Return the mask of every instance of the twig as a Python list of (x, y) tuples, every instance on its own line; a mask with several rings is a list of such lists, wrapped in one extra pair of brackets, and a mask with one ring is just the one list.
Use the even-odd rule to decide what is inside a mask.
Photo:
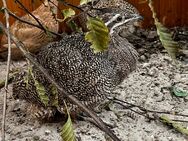
[(6, 9), (7, 8), (7, 5), (5, 0), (2, 0), (4, 8), (6, 8), (4, 9), (6, 21), (7, 34), (8, 38), (8, 53), (7, 68), (6, 73), (5, 88), (4, 98), (3, 101), (4, 99), (3, 107), (3, 111), (2, 126), (2, 141), (5, 141), (5, 131), (6, 117), (6, 113), (7, 99), (8, 89), (9, 73), (10, 68), (11, 52), (11, 44), (10, 33), (9, 26), (10, 28), (9, 19), (9, 15)]
[[(131, 103), (118, 99), (114, 97), (115, 98), (109, 98), (108, 96), (108, 99), (112, 101), (117, 104), (118, 104), (127, 109), (129, 109), (129, 110), (138, 114), (145, 117), (146, 118), (150, 120), (155, 120), (157, 119), (156, 116), (159, 117), (159, 114), (166, 114), (176, 116), (188, 117), (188, 115), (182, 114), (173, 114), (172, 112), (166, 111), (159, 111), (149, 110), (145, 108)], [(171, 119), (171, 121), (182, 122), (188, 122), (187, 120), (173, 119)], [(142, 112), (132, 109), (133, 108), (135, 107), (139, 108)], [(124, 105), (123, 103), (130, 105), (132, 106), (130, 106)], [(149, 114), (149, 113), (153, 113), (153, 116)]]
[(145, 114), (147, 113), (136, 111), (138, 110), (130, 109), (133, 107), (129, 107), (125, 105), (120, 102), (116, 101), (112, 101), (120, 105), (125, 108), (128, 108), (129, 110), (138, 114), (145, 117), (145, 118), (149, 118), (150, 120), (152, 119), (154, 118), (152, 118), (147, 115)]
[(50, 30), (41, 28), (42, 27), (38, 25), (25, 20), (24, 20), (16, 15), (8, 9), (6, 7), (7, 12), (8, 10), (9, 15), (22, 22), (27, 24), (38, 28), (45, 31), (46, 33), (46, 31), (51, 33), (52, 34), (57, 36), (62, 37), (62, 35), (55, 32), (51, 31)]
[(188, 123), (188, 121), (184, 120), (176, 119), (171, 119), (172, 121), (177, 122), (183, 122)]
[[(35, 61), (35, 57), (34, 59), (24, 48), (24, 46), (25, 45), (21, 44), (20, 43), (11, 33), (11, 39), (15, 44), (21, 51), (28, 60), (39, 69), (49, 81), (50, 82), (55, 85), (57, 89), (59, 89), (60, 92), (69, 99), (81, 109), (86, 113), (91, 116), (94, 120), (101, 128), (106, 133), (115, 141), (120, 141), (120, 140), (109, 128), (105, 126), (104, 122), (99, 118), (97, 116), (94, 112), (90, 110), (77, 100), (74, 96), (69, 94), (57, 83), (56, 82), (48, 73), (39, 63)], [(0, 26), (5, 32), (7, 35), (7, 30), (1, 22), (0, 21)]]
[(179, 113), (173, 114), (172, 112), (168, 111), (158, 111), (147, 109), (138, 105), (133, 104), (129, 102), (128, 102), (115, 98), (111, 99), (113, 98), (107, 98), (110, 100), (115, 101), (113, 102), (117, 103), (117, 101), (124, 103), (125, 103), (134, 107), (136, 107), (143, 111), (147, 113), (147, 112), (154, 113), (163, 114), (167, 114), (171, 115), (178, 116), (188, 117), (188, 115), (182, 114), (177, 114)]
[(38, 19), (39, 18), (37, 18), (24, 6), (19, 0), (15, 0), (15, 2), (17, 2), (24, 10), (25, 11), (30, 15), (31, 15), (31, 18), (32, 16), (35, 20), (44, 31), (46, 32), (46, 29), (41, 23)]
[(85, 11), (81, 8), (70, 3), (63, 0), (58, 0), (62, 3), (63, 3), (64, 6), (69, 6), (80, 11), (84, 12)]

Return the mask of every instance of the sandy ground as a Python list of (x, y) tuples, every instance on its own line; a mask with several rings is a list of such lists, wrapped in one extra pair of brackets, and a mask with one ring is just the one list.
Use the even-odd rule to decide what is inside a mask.
[[(122, 85), (117, 88), (118, 95), (117, 98), (152, 110), (161, 111), (171, 111), (169, 112), (188, 115), (188, 97), (180, 98), (173, 96), (170, 89), (173, 85), (188, 91), (188, 63), (185, 57), (181, 60), (182, 66), (177, 66), (173, 64), (171, 59), (166, 53), (157, 39), (155, 31), (144, 32), (141, 34), (142, 31), (137, 33), (139, 38), (133, 41), (140, 55), (138, 69), (127, 78)], [(184, 141), (188, 140), (185, 136), (158, 121), (154, 120), (149, 121), (148, 119), (127, 109), (126, 109), (121, 106), (116, 104), (111, 104), (111, 110), (104, 110), (98, 114), (104, 121), (114, 126), (113, 130), (122, 141)], [(29, 108), (26, 102), (14, 100), (11, 96), (11, 85), (9, 85), (9, 90), (7, 107), (6, 136), (6, 141), (60, 141), (61, 139), (59, 133), (63, 123), (40, 123), (32, 118), (27, 109)], [(92, 124), (85, 121), (76, 121), (74, 125), (77, 137), (81, 139), (81, 141), (110, 141), (109, 137)], [(5, 79), (6, 66), (6, 62), (0, 62), (0, 80)], [(188, 39), (177, 35), (179, 43), (188, 48)], [(0, 113), (2, 113), (3, 100), (4, 89), (0, 89)], [(172, 119), (184, 120), (188, 121), (188, 117), (179, 117), (171, 115), (167, 115)], [(13, 68), (23, 66), (25, 62), (14, 62), (14, 66), (10, 66)], [(186, 127), (188, 127), (188, 122), (180, 122)], [(138, 108), (134, 107), (132, 108), (138, 111)], [(0, 116), (0, 121), (2, 118), (2, 114)]]

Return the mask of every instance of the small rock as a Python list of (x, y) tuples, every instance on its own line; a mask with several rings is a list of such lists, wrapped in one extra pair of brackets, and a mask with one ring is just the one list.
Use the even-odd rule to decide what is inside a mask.
[(48, 135), (52, 132), (50, 130), (45, 130), (45, 135)]
[(39, 141), (40, 139), (40, 137), (36, 135), (34, 136), (33, 137), (33, 141)]
[(146, 60), (146, 56), (145, 55), (141, 55), (140, 58), (141, 61), (145, 61)]
[(158, 72), (156, 68), (151, 68), (150, 70), (149, 68), (148, 74), (149, 76), (156, 77), (158, 76)]
[(151, 39), (149, 40), (154, 39), (158, 36), (156, 31), (150, 31), (148, 35), (148, 39)]

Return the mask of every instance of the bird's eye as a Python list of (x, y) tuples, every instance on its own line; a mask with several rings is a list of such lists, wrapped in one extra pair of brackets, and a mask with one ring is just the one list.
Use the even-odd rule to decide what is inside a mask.
[(116, 20), (119, 22), (122, 21), (122, 17), (120, 16), (118, 17), (117, 18)]

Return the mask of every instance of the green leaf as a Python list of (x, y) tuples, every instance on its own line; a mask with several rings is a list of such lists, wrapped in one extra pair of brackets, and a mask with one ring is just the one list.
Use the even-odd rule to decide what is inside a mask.
[(73, 127), (70, 115), (66, 105), (65, 103), (66, 111), (67, 109), (68, 118), (66, 122), (62, 128), (61, 132), (61, 136), (63, 139), (63, 141), (76, 141), (76, 137), (75, 136)]
[(74, 21), (71, 21), (66, 24), (70, 27), (70, 28), (72, 31), (76, 31), (79, 32), (80, 30), (78, 26)]
[(172, 35), (168, 29), (169, 28), (167, 28), (159, 22), (159, 21), (156, 15), (157, 15), (154, 10), (153, 3), (153, 1), (151, 0), (149, 0), (149, 6), (152, 12), (152, 15), (155, 22), (154, 22), (156, 26), (157, 30), (157, 33), (159, 37), (162, 44), (167, 51), (168, 53), (171, 57), (171, 58), (175, 60), (178, 52), (180, 51), (179, 48), (179, 46), (177, 42), (173, 41)]
[(159, 117), (159, 118), (161, 122), (166, 124), (172, 127), (178, 131), (179, 132), (187, 136), (188, 136), (188, 129), (185, 128), (187, 127), (182, 126), (182, 125), (175, 122), (169, 119), (166, 115), (163, 115)]
[(62, 10), (62, 11), (64, 18), (63, 20), (67, 20), (66, 19), (71, 17), (75, 15), (75, 11), (73, 9), (69, 8), (70, 9), (66, 9)]
[[(46, 96), (46, 91), (44, 86), (43, 85), (43, 84), (36, 80), (34, 75), (32, 71), (32, 69), (30, 66), (29, 69), (28, 74), (29, 72), (28, 76), (28, 80), (29, 79), (33, 79), (34, 83), (34, 84), (36, 88), (37, 93), (42, 103), (46, 106), (48, 106), (49, 100), (49, 98), (47, 94)], [(30, 78), (31, 75), (32, 78)], [(29, 80), (28, 81), (29, 84)]]
[(88, 17), (87, 26), (89, 31), (86, 33), (85, 38), (87, 41), (92, 43), (91, 47), (94, 51), (94, 53), (96, 53), (101, 52), (108, 49), (108, 45), (110, 40), (109, 34), (109, 30), (108, 29), (104, 23), (101, 19), (97, 18)]
[(80, 5), (87, 4), (87, 3), (93, 1), (91, 0), (80, 0)]
[(172, 90), (174, 95), (178, 97), (186, 97), (188, 94), (188, 92), (179, 88), (174, 86)]
[(44, 104), (46, 106), (48, 106), (49, 100), (49, 98), (46, 94), (45, 88), (39, 81), (35, 80), (34, 79), (35, 83), (34, 84), (36, 88), (36, 90), (38, 94), (40, 99)]

